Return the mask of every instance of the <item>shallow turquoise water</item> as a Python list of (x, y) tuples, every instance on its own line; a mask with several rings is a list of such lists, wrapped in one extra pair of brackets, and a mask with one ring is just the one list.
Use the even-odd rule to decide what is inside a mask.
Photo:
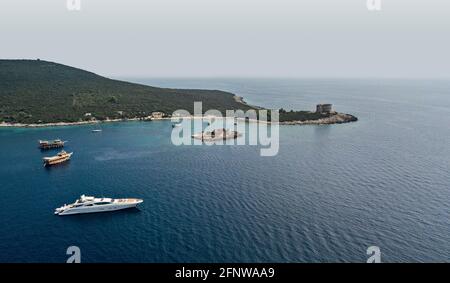
[[(450, 236), (449, 203), (450, 196), (449, 147), (450, 82), (441, 81), (359, 80), (282, 80), (216, 79), (200, 80), (134, 79), (151, 85), (173, 87), (213, 88), (231, 91), (246, 98), (248, 102), (268, 107), (312, 109), (317, 102), (332, 102), (336, 110), (355, 114), (360, 119), (357, 123), (327, 126), (280, 126), (280, 151), (276, 157), (261, 157), (256, 146), (173, 146), (170, 139), (170, 122), (131, 122), (102, 125), (103, 133), (91, 134), (92, 126), (34, 129), (0, 129), (0, 216), (2, 227), (0, 234), (0, 262), (65, 262), (67, 246), (80, 246), (83, 262), (316, 262), (366, 261), (366, 247), (373, 245), (381, 247), (382, 261), (448, 261)], [(141, 209), (101, 214), (58, 217), (53, 215), (54, 208), (74, 200), (83, 193), (98, 196), (144, 198)], [(47, 154), (36, 149), (37, 139), (58, 137), (68, 141), (67, 150), (76, 151), (70, 163), (48, 169), (42, 167), (41, 158)]]

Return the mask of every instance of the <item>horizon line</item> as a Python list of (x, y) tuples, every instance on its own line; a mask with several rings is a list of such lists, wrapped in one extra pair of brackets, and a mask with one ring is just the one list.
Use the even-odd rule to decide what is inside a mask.
[(393, 75), (385, 75), (387, 76), (379, 75), (364, 76), (350, 75), (346, 76), (330, 75), (301, 75), (242, 75), (190, 75), (153, 75), (113, 74), (104, 74), (95, 70), (91, 70), (85, 67), (70, 65), (49, 59), (33, 58), (0, 58), (0, 60), (11, 61), (17, 60), (44, 61), (63, 65), (80, 69), (86, 71), (94, 73), (98, 75), (112, 79), (124, 79), (128, 78), (135, 79), (299, 79), (322, 80), (440, 80), (438, 81), (446, 80), (450, 80), (450, 75), (434, 76), (426, 77), (428, 76), (415, 76)]

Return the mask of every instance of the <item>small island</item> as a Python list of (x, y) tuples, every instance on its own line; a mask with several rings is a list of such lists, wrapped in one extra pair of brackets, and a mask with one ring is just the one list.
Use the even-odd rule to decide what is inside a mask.
[(350, 114), (340, 113), (332, 110), (332, 104), (317, 104), (315, 112), (305, 111), (287, 111), (283, 109), (279, 109), (280, 117), (280, 124), (289, 125), (312, 125), (335, 124), (339, 124), (343, 123), (356, 122), (358, 118)]
[(221, 129), (215, 129), (209, 132), (203, 132), (196, 134), (192, 135), (192, 138), (200, 140), (204, 142), (208, 142), (220, 140), (235, 139), (241, 136), (242, 136), (242, 134), (236, 131), (231, 130), (223, 128)]
[[(36, 127), (78, 125), (107, 122), (126, 121), (168, 119), (175, 110), (184, 109), (194, 113), (194, 102), (202, 101), (204, 110), (217, 109), (225, 115), (226, 110), (260, 110), (264, 108), (247, 104), (242, 98), (231, 93), (217, 90), (181, 89), (160, 88), (111, 79), (86, 71), (57, 63), (40, 60), (0, 60), (0, 127)], [(326, 104), (322, 104), (314, 111), (287, 111), (280, 109), (279, 123), (290, 125), (315, 124), (332, 124), (352, 122), (357, 120), (355, 116), (335, 112)]]

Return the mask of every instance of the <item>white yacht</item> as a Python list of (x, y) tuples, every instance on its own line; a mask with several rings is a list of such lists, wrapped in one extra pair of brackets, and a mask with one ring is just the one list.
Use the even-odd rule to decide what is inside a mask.
[(102, 212), (113, 211), (136, 207), (136, 206), (144, 201), (141, 199), (132, 199), (134, 198), (126, 199), (97, 198), (94, 197), (82, 195), (75, 203), (63, 206), (55, 210), (55, 215), (66, 215), (88, 213)]

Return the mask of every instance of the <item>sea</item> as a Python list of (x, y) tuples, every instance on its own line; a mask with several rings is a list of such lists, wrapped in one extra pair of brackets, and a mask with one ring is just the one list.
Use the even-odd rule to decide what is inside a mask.
[[(66, 250), (73, 245), (79, 248), (81, 262), (316, 262), (366, 262), (371, 255), (369, 247), (379, 247), (381, 262), (449, 262), (450, 253), (450, 80), (370, 79), (257, 79), (209, 78), (205, 79), (123, 78), (130, 81), (161, 87), (215, 89), (228, 91), (243, 97), (250, 104), (271, 108), (314, 110), (317, 103), (332, 103), (335, 110), (357, 116), (359, 120), (353, 123), (334, 125), (279, 126), (279, 153), (274, 156), (261, 156), (259, 145), (173, 145), (171, 121), (105, 123), (99, 126), (93, 125), (39, 128), (0, 128), (0, 262), (65, 262), (70, 256)], [(57, 217), (53, 213), (55, 208), (74, 201), (82, 194), (100, 197), (125, 198), (140, 198), (145, 201), (138, 208), (114, 212)], [(58, 151), (42, 151), (37, 148), (38, 139), (67, 139), (66, 151), (75, 152), (68, 163), (49, 168), (42, 167), (42, 158)], [(97, 128), (103, 129), (101, 133), (92, 133)]]

